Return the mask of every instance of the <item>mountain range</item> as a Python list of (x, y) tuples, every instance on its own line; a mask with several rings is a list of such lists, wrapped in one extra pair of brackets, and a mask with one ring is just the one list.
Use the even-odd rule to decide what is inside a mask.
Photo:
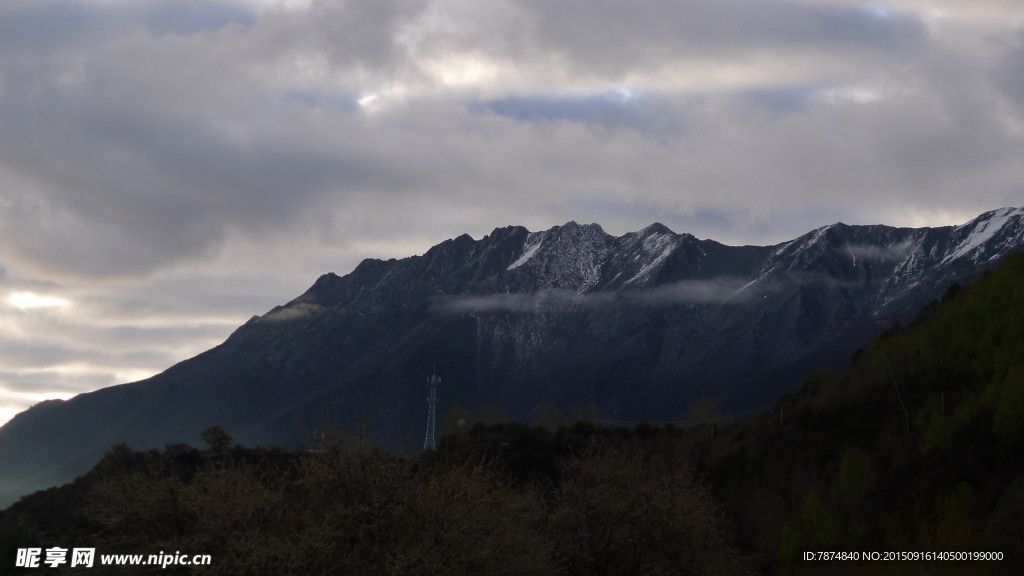
[(596, 225), (567, 224), (536, 233), (517, 226), (496, 229), (478, 241), (467, 235), (445, 241), (419, 256), (388, 260), (366, 259), (347, 275), (324, 274), (301, 296), (245, 323), (218, 346), (149, 379), (33, 406), (0, 428), (0, 506), (30, 491), (67, 481), (88, 470), (112, 444), (124, 441), (137, 449), (197, 440), (204, 427), (217, 422), (242, 442), (293, 445), (320, 425), (352, 430), (368, 427), (374, 439), (394, 449), (421, 447), (426, 419), (426, 379), (434, 373), (441, 377), (439, 416), (455, 408), (498, 411), (506, 418), (531, 422), (542, 407), (619, 419), (661, 421), (682, 419), (696, 402), (712, 400), (726, 414), (755, 409), (799, 388), (812, 371), (844, 365), (855, 351), (895, 322), (904, 322), (954, 284), (971, 281), (1024, 244), (1024, 208), (1002, 208), (959, 226), (916, 228), (832, 224), (774, 246), (730, 246), (673, 232), (659, 223), (615, 238)]

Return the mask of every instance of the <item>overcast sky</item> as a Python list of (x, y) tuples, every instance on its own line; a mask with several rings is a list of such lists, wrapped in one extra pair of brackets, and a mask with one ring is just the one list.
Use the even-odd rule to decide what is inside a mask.
[(324, 272), (347, 273), (364, 257), (407, 257), (463, 232), (479, 238), (496, 227), (517, 224), (537, 231), (570, 221), (597, 223), (616, 236), (658, 221), (675, 230), (731, 244), (775, 244), (831, 222), (932, 226), (962, 223), (989, 209), (1024, 204), (1024, 4), (1017, 0), (905, 0), (886, 3), (839, 0), (353, 0), (349, 1), (191, 0), (3, 0), (0, 4), (0, 423), (41, 400), (147, 377), (217, 344), (246, 319), (296, 297)]

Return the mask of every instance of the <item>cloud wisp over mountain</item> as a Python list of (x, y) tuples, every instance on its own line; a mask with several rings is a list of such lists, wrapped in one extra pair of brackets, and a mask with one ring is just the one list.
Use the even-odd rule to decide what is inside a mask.
[(433, 308), (440, 313), (449, 314), (510, 312), (517, 313), (544, 313), (625, 305), (649, 307), (689, 304), (739, 304), (754, 302), (761, 288), (750, 288), (750, 283), (734, 278), (718, 278), (713, 280), (686, 280), (650, 288), (641, 288), (612, 293), (582, 293), (560, 289), (546, 289), (531, 293), (510, 293), (486, 295), (448, 296), (436, 298)]

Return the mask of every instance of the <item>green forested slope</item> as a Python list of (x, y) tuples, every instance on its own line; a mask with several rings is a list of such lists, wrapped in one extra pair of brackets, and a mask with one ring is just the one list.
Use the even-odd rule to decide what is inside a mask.
[(1002, 551), (1005, 560), (995, 563), (839, 563), (826, 567), (834, 573), (1016, 573), (1024, 563), (1024, 262), (1024, 254), (1008, 257), (998, 270), (965, 289), (954, 285), (942, 299), (923, 310), (911, 325), (894, 327), (856, 355), (848, 368), (834, 374), (816, 373), (799, 393), (780, 400), (770, 418), (728, 429), (716, 442), (698, 447), (696, 456), (726, 507), (741, 545), (755, 552), (760, 567), (781, 573), (819, 573), (825, 566), (801, 561), (803, 551)]

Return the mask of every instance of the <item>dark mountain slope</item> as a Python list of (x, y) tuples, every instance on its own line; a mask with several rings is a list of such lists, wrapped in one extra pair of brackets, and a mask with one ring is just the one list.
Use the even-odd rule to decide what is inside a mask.
[(34, 407), (0, 428), (0, 503), (29, 490), (68, 480), (88, 469), (108, 446), (123, 440), (139, 448), (191, 440), (207, 425), (218, 422), (243, 443), (293, 443), (320, 422), (354, 429), (367, 420), (378, 440), (392, 447), (421, 445), (425, 418), (424, 379), (435, 369), (442, 378), (440, 414), (459, 404), (473, 408), (496, 405), (507, 417), (529, 421), (540, 402), (566, 410), (592, 404), (609, 417), (659, 420), (679, 417), (696, 398), (713, 397), (728, 409), (748, 409), (798, 388), (810, 370), (835, 366), (894, 320), (905, 320), (953, 282), (969, 280), (1024, 242), (1024, 209), (1003, 209), (985, 214), (964, 226), (924, 229), (831, 224), (782, 245), (733, 247), (672, 232), (659, 223), (620, 237), (609, 236), (597, 225), (568, 224), (537, 233), (517, 227), (497, 229), (478, 241), (465, 235), (439, 244), (421, 256), (389, 261), (366, 260), (344, 277), (326, 273), (302, 296), (244, 324), (221, 345), (149, 379)]

